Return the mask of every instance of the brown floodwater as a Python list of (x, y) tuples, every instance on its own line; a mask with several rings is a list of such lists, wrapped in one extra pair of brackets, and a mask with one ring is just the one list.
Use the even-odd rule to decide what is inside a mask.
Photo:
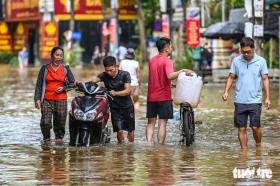
[[(205, 84), (202, 93), (200, 105), (195, 110), (196, 128), (195, 142), (190, 148), (179, 143), (180, 139), (179, 121), (170, 120), (167, 128), (166, 145), (150, 145), (145, 142), (145, 127), (147, 122), (145, 116), (145, 95), (141, 95), (141, 106), (136, 115), (136, 138), (134, 143), (117, 144), (116, 134), (112, 134), (110, 143), (104, 146), (83, 147), (68, 147), (69, 136), (68, 123), (64, 144), (57, 144), (53, 140), (50, 145), (43, 144), (39, 125), (40, 117), (40, 111), (34, 108), (33, 98), (35, 85), (38, 72), (38, 68), (30, 68), (20, 71), (13, 69), (6, 65), (0, 65), (0, 185), (280, 185), (280, 102), (278, 85), (271, 85), (271, 94), (272, 108), (267, 111), (263, 109), (262, 121), (263, 129), (263, 142), (261, 148), (255, 148), (251, 130), (249, 130), (249, 149), (241, 152), (237, 136), (237, 132), (233, 125), (233, 104), (232, 99), (226, 103), (221, 100), (224, 84)], [(257, 169), (272, 171), (271, 176), (260, 178), (255, 175), (250, 178), (235, 178), (233, 172), (235, 168), (239, 170), (253, 169), (257, 175)], [(82, 68), (74, 70), (76, 77), (81, 80), (89, 80), (95, 74), (91, 69)], [(73, 90), (69, 95), (69, 103), (75, 94)], [(177, 106), (174, 111), (179, 111)]]

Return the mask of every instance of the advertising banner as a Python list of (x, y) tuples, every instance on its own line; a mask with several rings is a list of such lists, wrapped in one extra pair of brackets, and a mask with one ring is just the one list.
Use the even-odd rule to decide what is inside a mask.
[(198, 47), (200, 43), (200, 9), (197, 7), (187, 8), (186, 28), (186, 41), (188, 46), (193, 47)]
[(11, 33), (9, 28), (7, 24), (8, 23), (2, 22), (0, 22), (0, 51), (4, 51), (11, 52), (12, 50), (12, 44)]
[(117, 26), (117, 20), (114, 18), (113, 17), (110, 21), (109, 30), (110, 37), (109, 41), (110, 45), (110, 52), (113, 53), (114, 53), (118, 46), (118, 38), (117, 31), (118, 33)]
[[(78, 20), (99, 20), (103, 18), (102, 9), (102, 0), (74, 0), (74, 7), (75, 19)], [(70, 0), (55, 0), (55, 14), (57, 18), (64, 20), (69, 20), (70, 18)]]
[(51, 51), (53, 47), (58, 46), (58, 26), (57, 22), (53, 21), (44, 21), (46, 22), (42, 22), (41, 26), (40, 43), (40, 57), (41, 59), (50, 60), (51, 58)]
[(7, 1), (6, 2), (6, 20), (9, 21), (32, 20), (38, 20), (40, 19), (39, 6), (39, 1), (37, 0), (9, 0)]
[(165, 15), (162, 15), (162, 37), (166, 37), (169, 38), (170, 36), (169, 29), (170, 31), (169, 26), (169, 16), (167, 14), (163, 14)]
[(132, 20), (137, 19), (137, 15), (136, 2), (135, 0), (120, 0), (118, 1), (119, 5), (119, 19), (122, 20)]

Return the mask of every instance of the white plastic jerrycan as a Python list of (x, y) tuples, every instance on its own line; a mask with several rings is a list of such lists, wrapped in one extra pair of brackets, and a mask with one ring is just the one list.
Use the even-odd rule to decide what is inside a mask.
[(193, 76), (188, 76), (184, 73), (186, 72), (181, 72), (178, 77), (177, 80), (176, 86), (175, 95), (174, 99), (175, 103), (179, 104), (184, 102), (188, 102), (193, 108), (197, 107), (197, 106), (199, 102), (201, 92), (203, 83), (201, 77), (196, 75), (197, 74), (193, 74)]

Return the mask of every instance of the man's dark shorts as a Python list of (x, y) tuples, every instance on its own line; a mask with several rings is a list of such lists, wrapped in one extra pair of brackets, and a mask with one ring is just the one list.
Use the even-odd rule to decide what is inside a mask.
[(157, 118), (155, 117), (159, 116), (159, 119), (172, 119), (173, 117), (173, 107), (172, 100), (167, 100), (169, 101), (150, 102), (147, 102), (147, 110), (146, 117), (149, 118)]
[(250, 127), (255, 127), (259, 128), (261, 127), (260, 120), (261, 115), (262, 105), (261, 103), (248, 104), (234, 103), (235, 107), (234, 116), (234, 121), (235, 127), (241, 128), (243, 127), (247, 128), (247, 126), (248, 116), (250, 119)]
[(113, 131), (116, 132), (120, 131), (121, 130), (129, 131), (130, 132), (135, 130), (135, 116), (134, 107), (133, 105), (128, 108), (121, 108), (117, 109), (111, 108), (111, 118), (113, 127)]

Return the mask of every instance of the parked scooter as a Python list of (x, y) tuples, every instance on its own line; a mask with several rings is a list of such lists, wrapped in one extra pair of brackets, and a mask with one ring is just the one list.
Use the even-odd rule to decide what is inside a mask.
[(71, 110), (69, 113), (69, 118), (70, 146), (86, 146), (94, 144), (104, 144), (110, 142), (110, 136), (109, 138), (111, 132), (107, 125), (107, 122), (109, 118), (109, 106), (108, 99), (112, 99), (104, 87), (99, 87), (96, 83), (90, 82), (85, 83), (81, 83), (77, 85), (76, 92), (82, 93), (83, 95), (75, 97), (72, 101), (71, 106)]

